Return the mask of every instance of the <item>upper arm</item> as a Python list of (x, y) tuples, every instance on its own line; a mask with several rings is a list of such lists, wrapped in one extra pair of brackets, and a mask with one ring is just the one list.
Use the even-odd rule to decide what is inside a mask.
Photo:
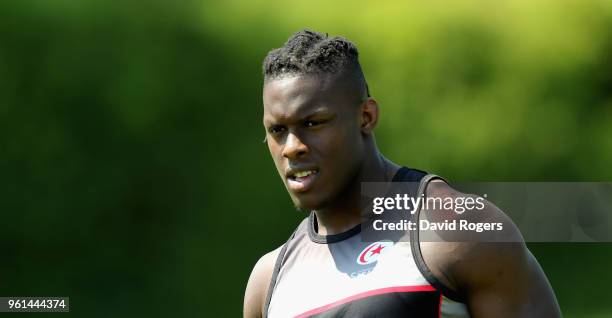
[(245, 293), (244, 300), (243, 314), (245, 318), (258, 318), (263, 317), (263, 309), (276, 259), (281, 248), (279, 248), (262, 256), (255, 265), (252, 271), (248, 281)]
[(451, 268), (452, 275), (465, 296), (472, 317), (560, 317), (560, 311), (553, 292), (541, 268), (524, 243), (506, 243), (461, 243), (469, 246), (459, 248), (463, 260)]
[[(474, 240), (473, 232), (466, 241), (457, 240), (444, 242), (421, 242), (424, 260), (431, 267), (432, 273), (451, 288), (464, 296), (471, 315), (477, 317), (560, 317), (561, 315), (554, 293), (543, 271), (535, 258), (526, 247), (518, 229), (506, 215), (491, 203), (487, 201), (484, 213), (460, 216), (471, 222), (502, 222), (504, 226), (503, 235), (504, 241), (485, 242)], [(445, 195), (463, 195), (451, 189), (446, 185)]]

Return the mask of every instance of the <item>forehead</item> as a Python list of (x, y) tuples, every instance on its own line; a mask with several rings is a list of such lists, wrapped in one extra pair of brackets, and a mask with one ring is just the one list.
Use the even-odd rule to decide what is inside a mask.
[(264, 85), (263, 93), (264, 113), (264, 120), (266, 117), (279, 118), (288, 118), (296, 116), (305, 115), (318, 109), (338, 109), (344, 105), (352, 103), (351, 93), (337, 80), (333, 76), (327, 75), (297, 75), (293, 76), (286, 76), (269, 80)]
[(264, 111), (275, 113), (279, 111), (293, 113), (298, 111), (305, 106), (315, 103), (320, 100), (329, 89), (328, 79), (322, 77), (308, 76), (300, 75), (302, 76), (286, 76), (270, 80), (265, 83), (263, 93)]

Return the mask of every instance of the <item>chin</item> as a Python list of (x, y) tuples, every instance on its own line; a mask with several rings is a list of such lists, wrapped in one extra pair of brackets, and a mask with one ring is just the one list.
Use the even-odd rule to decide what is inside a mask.
[(323, 198), (316, 198), (308, 197), (308, 198), (302, 195), (299, 197), (292, 195), (291, 198), (294, 204), (294, 205), (298, 210), (308, 212), (312, 210), (316, 210), (320, 209), (325, 205), (324, 202)]
[(303, 212), (309, 212), (313, 210), (315, 210), (319, 208), (319, 205), (310, 203), (311, 202), (306, 202), (299, 200), (294, 199), (293, 202), (296, 209)]
[(318, 191), (317, 193), (313, 192), (294, 194), (290, 194), (291, 198), (296, 208), (303, 211), (309, 212), (313, 210), (322, 210), (329, 206), (333, 201), (334, 196), (330, 196), (330, 193)]

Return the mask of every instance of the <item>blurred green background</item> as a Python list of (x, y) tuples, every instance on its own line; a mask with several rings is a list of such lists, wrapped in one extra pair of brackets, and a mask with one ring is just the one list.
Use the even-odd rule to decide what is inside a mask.
[[(381, 2), (345, 1), (272, 2), (268, 1), (129, 1), (0, 1), (0, 283), (0, 296), (70, 296), (73, 317), (240, 317), (243, 293), (251, 269), (259, 256), (283, 243), (304, 215), (295, 211), (275, 170), (266, 146), (262, 142), (261, 61), (269, 49), (281, 46), (292, 33), (305, 27), (350, 38), (358, 45), (371, 92), (380, 101), (382, 118), (377, 133), (379, 148), (393, 161), (439, 174), (456, 181), (612, 181), (612, 1), (389, 1)], [(612, 282), (612, 245), (604, 243), (529, 244), (550, 279), (566, 317), (611, 317), (612, 304), (604, 299)]]

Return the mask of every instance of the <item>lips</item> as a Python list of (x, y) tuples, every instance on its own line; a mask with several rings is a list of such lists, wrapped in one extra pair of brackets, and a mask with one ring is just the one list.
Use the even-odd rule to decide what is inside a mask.
[(319, 171), (315, 168), (310, 168), (308, 169), (295, 169), (291, 170), (286, 174), (288, 187), (291, 190), (295, 192), (303, 192), (308, 190), (312, 185), (318, 176)]

